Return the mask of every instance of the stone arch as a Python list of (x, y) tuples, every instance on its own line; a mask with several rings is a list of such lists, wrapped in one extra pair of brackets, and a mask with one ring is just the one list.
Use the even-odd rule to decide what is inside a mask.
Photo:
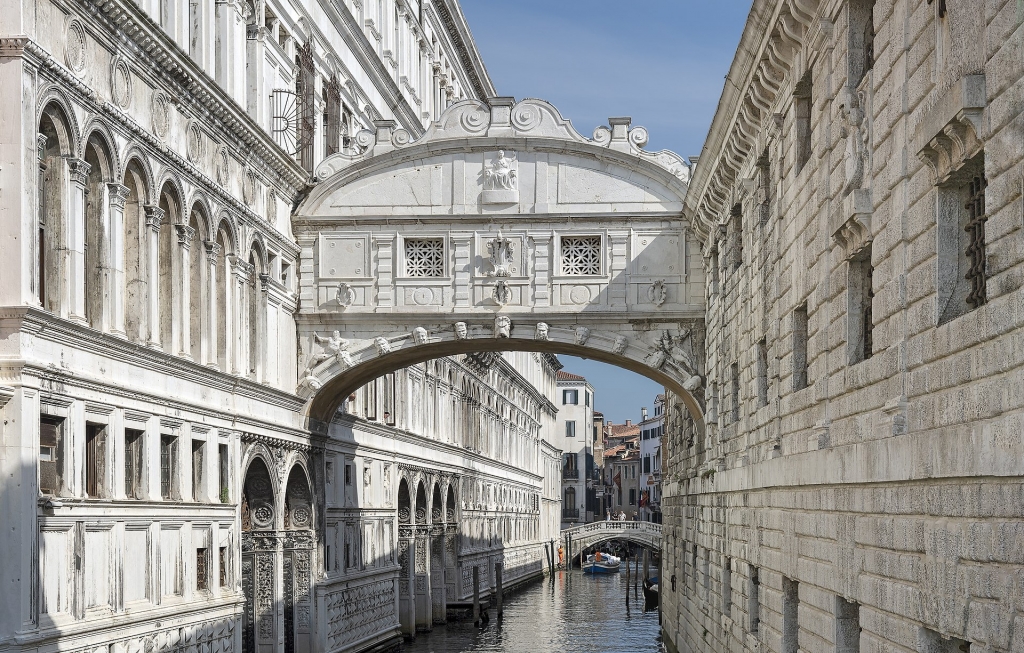
[(121, 163), (122, 159), (117, 149), (117, 140), (109, 125), (102, 119), (98, 117), (93, 117), (86, 124), (82, 132), (85, 136), (82, 141), (84, 156), (91, 142), (95, 139), (102, 143), (106, 151), (106, 161), (102, 162), (102, 174), (105, 181), (112, 182), (118, 179), (123, 168)]
[(435, 480), (433, 485), (433, 489), (431, 498), (430, 515), (430, 522), (433, 524), (441, 523), (444, 519), (444, 506), (439, 482)]
[(456, 496), (455, 483), (453, 482), (448, 485), (447, 489), (445, 507), (445, 521), (451, 523), (456, 523), (457, 511), (457, 501)]
[(266, 531), (275, 530), (278, 521), (277, 516), (275, 490), (273, 476), (270, 472), (272, 466), (264, 456), (257, 454), (250, 459), (244, 478), (241, 514), (242, 518), (242, 530), (247, 532), (261, 530)]
[(115, 182), (115, 176), (118, 166), (108, 131), (99, 124), (90, 124), (90, 131), (83, 145), (83, 158), (88, 166), (86, 182), (84, 228), (85, 259), (84, 292), (85, 318), (93, 329), (109, 330), (112, 323), (109, 303), (112, 261), (109, 238), (106, 223), (109, 207), (108, 184)]
[(425, 486), (423, 479), (419, 479), (416, 485), (415, 509), (414, 518), (416, 525), (423, 525), (428, 523), (428, 515), (429, 517), (427, 498)]
[(399, 481), (398, 492), (398, 521), (400, 525), (408, 525), (412, 523), (412, 511), (411, 500), (408, 481), (403, 473)]
[(297, 462), (291, 467), (286, 485), (282, 515), (284, 530), (307, 529), (311, 530), (315, 528), (311, 488), (306, 470), (301, 463)]
[(145, 186), (141, 189), (140, 198), (143, 203), (151, 203), (156, 191), (153, 185), (156, 179), (150, 159), (146, 153), (136, 144), (130, 144), (119, 157), (123, 165), (118, 176), (123, 179), (128, 174), (130, 166), (135, 169), (135, 173), (140, 179), (145, 181)]
[(35, 234), (36, 266), (31, 277), (36, 297), (43, 309), (55, 314), (67, 316), (70, 310), (68, 294), (70, 281), (64, 273), (69, 257), (67, 219), (69, 208), (67, 200), (72, 182), (72, 171), (68, 165), (78, 154), (78, 133), (70, 107), (62, 95), (55, 92), (41, 108), (37, 121), (37, 152), (39, 159), (37, 226)]
[(210, 240), (210, 214), (204, 197), (193, 196), (187, 231), (191, 244), (189, 251), (189, 274), (188, 313), (187, 317), (189, 337), (186, 345), (190, 355), (197, 363), (209, 363), (208, 346), (203, 342), (209, 331), (208, 315), (209, 311), (208, 293), (209, 289), (208, 277), (210, 267), (208, 263), (208, 244)]
[(41, 92), (37, 104), (38, 108), (36, 122), (38, 126), (48, 114), (55, 122), (61, 123), (64, 127), (64, 131), (59, 134), (61, 155), (67, 157), (76, 157), (80, 155), (81, 131), (76, 119), (72, 103), (61, 89), (54, 87), (50, 87)]
[(145, 158), (132, 154), (127, 157), (121, 184), (127, 190), (122, 218), (121, 240), (123, 273), (123, 313), (120, 324), (130, 342), (141, 343), (148, 341), (148, 334), (145, 330), (148, 307), (149, 279), (145, 251), (148, 246), (145, 206), (151, 203), (153, 195), (151, 171)]
[(155, 327), (152, 331), (152, 337), (158, 341), (165, 352), (171, 354), (178, 354), (180, 349), (175, 341), (177, 333), (175, 322), (176, 312), (175, 301), (176, 295), (176, 275), (180, 270), (180, 262), (177, 256), (177, 242), (176, 225), (182, 224), (186, 212), (184, 198), (176, 184), (168, 180), (161, 185), (158, 202), (159, 212), (152, 217), (158, 231), (157, 236), (156, 267), (154, 271), (158, 273), (156, 293), (158, 298), (156, 314), (151, 316), (155, 321)]

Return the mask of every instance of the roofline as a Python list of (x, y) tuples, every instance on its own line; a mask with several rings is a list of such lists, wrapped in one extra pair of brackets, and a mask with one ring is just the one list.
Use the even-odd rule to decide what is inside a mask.
[(432, 3), (448, 31), (454, 43), (459, 52), (461, 63), (469, 78), (475, 92), (480, 99), (484, 100), (498, 95), (481, 56), (478, 50), (467, 21), (457, 0), (436, 0)]

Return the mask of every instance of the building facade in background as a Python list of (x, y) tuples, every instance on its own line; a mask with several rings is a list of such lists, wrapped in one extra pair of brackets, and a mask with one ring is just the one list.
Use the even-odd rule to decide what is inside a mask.
[(594, 388), (581, 376), (560, 369), (557, 373), (558, 413), (559, 433), (562, 437), (555, 441), (562, 452), (562, 527), (567, 528), (592, 521), (595, 501), (592, 478), (594, 467), (593, 429), (594, 417)]
[(640, 430), (639, 449), (640, 466), (638, 484), (638, 498), (639, 520), (661, 523), (662, 438), (664, 434), (664, 414), (665, 394), (660, 394), (654, 400), (653, 413), (648, 413), (646, 408), (642, 408), (642, 418), (638, 426)]
[(631, 420), (626, 420), (625, 424), (606, 423), (605, 430), (603, 482), (606, 508), (605, 517), (618, 518), (624, 516), (628, 520), (634, 520), (638, 514), (640, 467), (640, 428), (633, 424)]
[(665, 642), (670, 651), (808, 651), (1021, 651), (1021, 525), (1024, 513), (1020, 435), (1024, 408), (1021, 310), (1024, 273), (1024, 114), (1021, 4), (1002, 0), (755, 0), (686, 199), (686, 212), (702, 235), (707, 284), (706, 410), (703, 425), (693, 423), (670, 397), (666, 423), (665, 548), (661, 589)]
[(0, 513), (4, 514), (0, 649), (50, 651), (142, 650), (341, 651), (393, 648), (396, 637), (444, 619), (444, 602), (467, 596), (467, 572), (479, 565), (485, 593), (499, 561), (513, 580), (540, 570), (534, 545), (558, 529), (560, 452), (543, 438), (554, 425), (555, 361), (546, 357), (450, 358), (396, 372), (358, 391), (326, 435), (310, 436), (297, 388), (299, 361), (341, 355), (343, 342), (326, 332), (311, 351), (298, 351), (294, 316), (302, 267), (289, 216), (326, 156), (362, 151), (359, 131), (378, 125), (415, 138), (453, 102), (496, 95), (455, 0), (317, 2), (265, 0), (166, 2), (25, 0), (4, 3), (0, 40), (0, 160), (0, 207), (3, 368), (0, 403), (6, 427), (0, 457)]

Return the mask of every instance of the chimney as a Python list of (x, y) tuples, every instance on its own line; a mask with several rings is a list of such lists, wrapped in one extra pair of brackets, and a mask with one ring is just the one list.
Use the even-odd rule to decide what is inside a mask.
[(648, 418), (648, 411), (646, 407), (642, 407), (641, 409), (642, 421), (646, 421)]
[(631, 420), (629, 419), (627, 419), (625, 423), (626, 426), (628, 427), (632, 426)]

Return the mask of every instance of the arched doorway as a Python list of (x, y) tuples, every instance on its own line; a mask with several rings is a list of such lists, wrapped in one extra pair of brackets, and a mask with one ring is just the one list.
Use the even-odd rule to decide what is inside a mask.
[(246, 473), (242, 501), (242, 580), (245, 603), (243, 622), (243, 653), (272, 653), (276, 651), (278, 642), (283, 640), (285, 653), (307, 653), (311, 650), (313, 554), (315, 528), (310, 485), (305, 471), (299, 463), (292, 466), (282, 497), (276, 492), (274, 479), (262, 457), (257, 456), (251, 462)]

